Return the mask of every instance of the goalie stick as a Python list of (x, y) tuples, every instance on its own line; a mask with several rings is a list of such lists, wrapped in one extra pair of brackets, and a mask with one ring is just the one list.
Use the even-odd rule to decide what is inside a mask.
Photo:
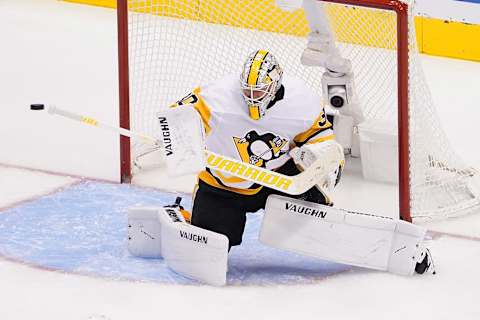
[[(323, 157), (317, 160), (309, 167), (298, 175), (289, 176), (264, 168), (260, 167), (207, 150), (205, 150), (206, 164), (208, 168), (215, 170), (265, 186), (269, 188), (289, 194), (294, 195), (302, 194), (311, 188), (327, 174), (337, 168), (339, 153), (344, 153), (334, 144), (330, 144)], [(78, 114), (50, 105), (47, 109), (49, 115), (57, 115), (89, 125), (105, 129), (133, 139), (139, 139), (144, 142), (158, 146), (163, 149), (163, 144), (161, 140), (155, 138), (147, 135), (122, 128), (113, 126), (99, 121), (93, 118)], [(30, 110), (44, 110), (46, 105), (40, 104), (31, 104)]]

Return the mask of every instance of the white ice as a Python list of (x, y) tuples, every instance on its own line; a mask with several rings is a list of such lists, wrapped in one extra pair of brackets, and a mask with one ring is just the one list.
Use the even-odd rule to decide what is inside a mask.
[[(480, 283), (480, 215), (476, 214), (429, 225), (436, 233), (431, 246), (438, 272), (435, 276), (401, 277), (379, 272), (355, 270), (328, 277), (308, 285), (280, 285), (215, 288), (204, 286), (178, 286), (139, 282), (107, 280), (40, 269), (0, 258), (0, 320), (32, 319), (101, 319), (105, 320), (174, 318), (227, 319), (446, 319), (480, 319), (477, 294)], [(54, 118), (28, 110), (30, 102), (51, 103), (112, 123), (118, 122), (115, 12), (109, 9), (84, 6), (49, 0), (2, 0), (0, 4), (0, 101), (0, 172), (0, 208), (10, 208), (78, 181), (80, 176), (109, 181), (119, 181), (119, 138), (114, 134), (97, 130), (69, 121)], [(480, 114), (479, 63), (425, 56), (423, 60), (428, 81), (443, 125), (457, 152), (470, 163), (480, 168), (478, 121)], [(168, 186), (160, 176), (137, 177), (137, 184)], [(175, 189), (189, 190), (193, 182), (192, 177), (176, 182)], [(388, 207), (390, 200), (384, 197), (382, 186), (377, 186), (378, 200)], [(21, 168), (35, 168), (43, 171), (26, 170)], [(70, 175), (55, 175), (50, 172)]]

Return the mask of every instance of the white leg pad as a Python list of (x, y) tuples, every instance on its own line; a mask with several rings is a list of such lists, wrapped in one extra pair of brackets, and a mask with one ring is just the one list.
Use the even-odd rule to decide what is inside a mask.
[(164, 208), (134, 207), (128, 211), (128, 250), (132, 255), (147, 258), (163, 258), (170, 269), (182, 275), (208, 284), (220, 286), (226, 284), (226, 277), (228, 257), (228, 238), (223, 235), (187, 224), (177, 208)]
[(422, 248), (422, 243), (426, 232), (425, 228), (403, 221), (366, 214), (355, 213), (340, 209), (275, 195), (268, 198), (260, 233), (260, 241), (270, 246), (336, 262), (395, 273), (405, 275), (411, 275), (419, 258)]
[(178, 273), (201, 282), (217, 286), (221, 286), (226, 284), (226, 277), (228, 257), (228, 238), (224, 235), (197, 227), (186, 223), (173, 220), (167, 211), (170, 208), (159, 208), (159, 217), (162, 227), (162, 254), (168, 266), (173, 270)]
[(162, 257), (161, 246), (161, 226), (158, 217), (158, 212), (159, 208), (135, 207), (129, 209), (128, 214), (128, 242), (127, 247), (129, 252), (134, 256), (146, 258), (158, 258)]

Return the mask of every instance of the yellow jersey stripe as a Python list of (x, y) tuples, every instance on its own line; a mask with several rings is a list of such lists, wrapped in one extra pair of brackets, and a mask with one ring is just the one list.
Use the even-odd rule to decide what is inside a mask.
[(305, 143), (311, 138), (325, 130), (329, 129), (333, 126), (332, 125), (327, 119), (325, 113), (322, 111), (321, 113), (314, 122), (312, 126), (307, 130), (301, 133), (297, 134), (294, 138), (294, 142), (297, 143), (301, 143), (301, 144)]
[(263, 187), (261, 186), (257, 188), (253, 189), (242, 189), (231, 187), (227, 187), (219, 183), (215, 177), (205, 170), (201, 172), (200, 171), (198, 178), (209, 185), (213, 187), (225, 190), (244, 195), (254, 195), (258, 193)]
[(222, 172), (217, 170), (213, 170), (215, 174), (222, 182), (229, 183), (241, 183), (247, 181), (247, 180), (237, 177), (233, 176), (229, 177), (226, 177)]
[(319, 128), (311, 127), (306, 131), (295, 136), (294, 138), (294, 142), (297, 143), (305, 143), (316, 135), (330, 128)]
[(211, 131), (210, 121), (211, 119), (211, 110), (208, 106), (204, 101), (200, 94), (201, 89), (198, 87), (193, 90), (193, 93), (197, 96), (199, 100), (194, 104), (194, 107), (200, 115), (205, 128), (206, 134), (209, 134)]
[(322, 137), (315, 139), (309, 140), (305, 143), (308, 144), (313, 144), (322, 142), (335, 139), (335, 135), (334, 134), (330, 134), (330, 135), (323, 137)]

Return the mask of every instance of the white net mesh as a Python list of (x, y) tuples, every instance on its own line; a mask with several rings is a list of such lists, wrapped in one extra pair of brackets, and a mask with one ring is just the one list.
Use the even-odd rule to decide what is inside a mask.
[[(300, 57), (306, 46), (309, 27), (302, 9), (291, 12), (282, 11), (276, 7), (273, 0), (256, 1), (214, 0), (195, 1), (187, 0), (153, 0), (143, 1), (129, 0), (129, 25), (130, 101), (132, 129), (151, 135), (155, 134), (155, 113), (178, 100), (197, 86), (231, 73), (240, 73), (242, 64), (249, 53), (260, 48), (268, 49), (279, 59), (286, 74), (292, 74), (304, 80), (315, 91), (321, 95), (322, 68), (308, 68), (300, 65)], [(466, 166), (453, 152), (437, 118), (419, 60), (415, 36), (413, 16), (410, 15), (409, 75), (410, 161), (411, 215), (418, 218), (442, 217), (463, 214), (479, 207), (476, 185), (477, 174), (475, 170)], [(383, 119), (396, 124), (398, 107), (397, 86), (397, 15), (391, 11), (325, 3), (325, 10), (342, 55), (352, 61), (358, 97), (367, 119)], [(142, 152), (142, 146), (135, 144), (132, 148), (133, 159)]]

